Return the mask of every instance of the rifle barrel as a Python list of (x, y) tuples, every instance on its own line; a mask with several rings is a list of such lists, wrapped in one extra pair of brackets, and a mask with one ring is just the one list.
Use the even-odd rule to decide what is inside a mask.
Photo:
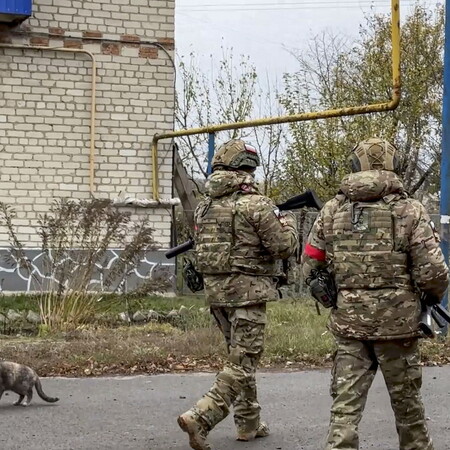
[(175, 247), (168, 250), (165, 254), (166, 258), (170, 259), (180, 254), (192, 249), (194, 246), (194, 241), (191, 239)]

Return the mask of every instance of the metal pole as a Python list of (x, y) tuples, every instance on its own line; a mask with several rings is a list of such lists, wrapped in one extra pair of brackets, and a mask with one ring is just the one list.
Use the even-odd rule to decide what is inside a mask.
[[(444, 59), (444, 75), (443, 98), (442, 121), (442, 145), (441, 168), (440, 208), (441, 236), (441, 247), (447, 264), (449, 264), (449, 238), (450, 216), (450, 122), (450, 0), (446, 0), (445, 15), (445, 36)], [(448, 308), (448, 294), (446, 294), (443, 300), (444, 307)], [(445, 332), (448, 331), (446, 326)]]
[(215, 133), (209, 133), (208, 138), (208, 158), (207, 173), (209, 176), (212, 172), (212, 160), (214, 156), (215, 150)]

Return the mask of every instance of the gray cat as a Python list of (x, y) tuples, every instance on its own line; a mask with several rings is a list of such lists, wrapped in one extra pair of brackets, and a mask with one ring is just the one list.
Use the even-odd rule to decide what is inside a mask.
[[(0, 399), (5, 391), (13, 391), (19, 395), (19, 400), (13, 404), (17, 406), (27, 406), (30, 404), (33, 394), (33, 387), (35, 387), (38, 394), (41, 398), (47, 402), (56, 402), (60, 399), (49, 397), (43, 392), (40, 380), (38, 376), (34, 370), (27, 366), (7, 361), (0, 361)], [(23, 401), (25, 396), (27, 397), (25, 401)]]

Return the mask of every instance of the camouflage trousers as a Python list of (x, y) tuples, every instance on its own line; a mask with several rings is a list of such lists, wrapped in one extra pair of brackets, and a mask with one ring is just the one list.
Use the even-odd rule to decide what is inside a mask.
[(228, 360), (222, 371), (217, 374), (215, 382), (209, 391), (197, 403), (193, 409), (197, 414), (207, 425), (210, 430), (228, 415), (232, 405), (234, 412), (234, 420), (239, 432), (252, 432), (259, 426), (260, 408), (257, 398), (257, 390), (255, 374), (257, 366), (264, 349), (264, 335), (266, 320), (266, 304), (259, 304), (254, 306), (244, 307), (236, 307), (212, 308), (211, 310), (225, 338), (228, 354)]
[(419, 359), (418, 339), (395, 340), (385, 341), (361, 341), (352, 339), (336, 338), (338, 347), (332, 372), (331, 395), (333, 399), (330, 426), (325, 449), (330, 450), (344, 449), (349, 450), (355, 450), (359, 448), (358, 428), (365, 406), (368, 392), (379, 365), (384, 377), (395, 416), (396, 426), (399, 438), (399, 450), (433, 450), (433, 444), (428, 432), (420, 390), (422, 383), (422, 375)]

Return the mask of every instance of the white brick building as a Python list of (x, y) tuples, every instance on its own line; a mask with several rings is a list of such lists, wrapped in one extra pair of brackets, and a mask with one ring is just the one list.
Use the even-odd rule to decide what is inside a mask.
[[(19, 238), (33, 249), (39, 244), (35, 230), (39, 215), (47, 211), (53, 199), (64, 197), (86, 199), (93, 195), (97, 197), (149, 199), (153, 197), (152, 182), (151, 142), (154, 134), (173, 129), (174, 95), (174, 68), (173, 64), (174, 32), (174, 0), (33, 0), (33, 15), (15, 29), (0, 25), (0, 200), (13, 206), (17, 212)], [(132, 208), (135, 215), (148, 215), (152, 218), (155, 238), (162, 248), (169, 247), (171, 231), (171, 207), (161, 205), (151, 208)], [(159, 195), (163, 202), (172, 198), (172, 153), (169, 145), (160, 142), (158, 168), (160, 190)], [(10, 244), (4, 229), (0, 231), (0, 248)], [(92, 81), (93, 64), (97, 67), (95, 90)], [(90, 54), (78, 50), (87, 50)]]

